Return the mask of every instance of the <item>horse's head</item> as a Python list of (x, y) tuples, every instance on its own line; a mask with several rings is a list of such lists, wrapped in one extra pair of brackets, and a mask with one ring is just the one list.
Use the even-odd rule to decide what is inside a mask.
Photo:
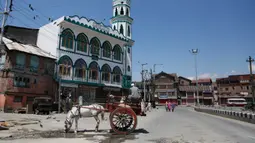
[(65, 132), (68, 132), (70, 129), (73, 123), (73, 119), (76, 115), (77, 113), (77, 109), (79, 108), (75, 107), (74, 107), (67, 113), (65, 123), (64, 121), (65, 125), (64, 128), (65, 126)]

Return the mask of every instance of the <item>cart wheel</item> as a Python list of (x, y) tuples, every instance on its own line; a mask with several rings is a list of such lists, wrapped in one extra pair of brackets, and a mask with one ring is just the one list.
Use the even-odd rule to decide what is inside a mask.
[(120, 108), (115, 109), (110, 115), (110, 124), (113, 131), (118, 134), (126, 135), (131, 133), (136, 129), (137, 123), (137, 117), (135, 112), (130, 108), (118, 107)]

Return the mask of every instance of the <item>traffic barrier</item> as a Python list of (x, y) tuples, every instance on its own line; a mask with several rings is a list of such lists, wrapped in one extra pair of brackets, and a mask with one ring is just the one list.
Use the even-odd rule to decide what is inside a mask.
[(255, 124), (255, 113), (244, 112), (236, 111), (232, 111), (220, 109), (211, 108), (203, 107), (199, 106), (201, 107), (195, 107), (194, 110), (200, 112), (202, 112), (210, 114), (219, 116), (233, 119), (242, 121), (251, 123)]

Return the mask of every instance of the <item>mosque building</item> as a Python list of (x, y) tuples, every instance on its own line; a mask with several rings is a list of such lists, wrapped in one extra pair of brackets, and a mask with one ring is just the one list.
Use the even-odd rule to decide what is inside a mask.
[(75, 15), (76, 16), (63, 16), (58, 19), (39, 28), (37, 43), (37, 46), (57, 57), (56, 64), (56, 70), (55, 77), (59, 83), (62, 94), (64, 94), (71, 91), (74, 100), (77, 101), (78, 97), (82, 96), (84, 102), (89, 103), (105, 101), (106, 96), (110, 91), (115, 95), (127, 94), (132, 80), (132, 47), (134, 43), (132, 39), (132, 26), (133, 20), (131, 17), (131, 0), (113, 0), (113, 8), (112, 6), (113, 15), (110, 21), (111, 23), (111, 27), (107, 26), (92, 19)]

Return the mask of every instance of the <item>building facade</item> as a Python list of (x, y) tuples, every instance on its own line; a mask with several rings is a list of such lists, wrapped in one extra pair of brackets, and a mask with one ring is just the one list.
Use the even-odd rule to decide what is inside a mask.
[(252, 101), (252, 90), (250, 82), (250, 76), (249, 74), (245, 74), (243, 75), (231, 75), (227, 77), (223, 78), (220, 78), (216, 79), (216, 81), (217, 87), (215, 88), (217, 97), (218, 99), (218, 104), (223, 105), (225, 105), (227, 101), (228, 98), (245, 98), (248, 102)]
[(177, 103), (178, 88), (177, 83), (178, 85), (178, 78), (176, 74), (169, 74), (162, 71), (158, 74), (154, 75), (155, 76), (155, 80), (154, 83), (156, 87), (155, 91), (156, 97), (157, 98), (159, 103), (166, 103), (164, 102), (169, 101)]
[(198, 98), (199, 98), (199, 102), (202, 104), (208, 105), (212, 105), (214, 101), (212, 83), (211, 79), (199, 79), (198, 82), (198, 86), (199, 96), (197, 97), (196, 95), (197, 87), (194, 85), (195, 81), (193, 81), (181, 76), (178, 77), (176, 73), (169, 74), (162, 71), (158, 74), (154, 75), (155, 79), (153, 82), (154, 82), (156, 88), (155, 91), (155, 97), (158, 101), (160, 104), (167, 102), (165, 101), (170, 101), (176, 103), (180, 105), (185, 104), (195, 104)]
[(73, 100), (77, 101), (78, 97), (82, 96), (84, 102), (104, 102), (107, 94), (111, 91), (115, 94), (119, 95), (127, 93), (127, 88), (129, 90), (132, 79), (132, 48), (133, 44), (131, 28), (133, 20), (130, 16), (130, 7), (131, 5), (130, 0), (113, 0), (113, 16), (111, 20), (111, 27), (107, 27), (103, 23), (99, 23), (92, 19), (89, 20), (84, 17), (74, 16), (64, 16), (40, 28), (38, 36), (37, 45), (47, 51), (51, 53), (57, 57), (56, 72), (56, 77), (61, 87), (61, 91), (64, 95), (67, 92), (71, 92), (73, 96)]
[(1, 63), (0, 70), (0, 109), (10, 110), (12, 111), (18, 108), (24, 107), (28, 104), (31, 104), (34, 98), (34, 97), (43, 96), (52, 97), (54, 100), (55, 94), (55, 83), (53, 79), (54, 71), (54, 67), (56, 58), (38, 47), (35, 46), (37, 37), (38, 29), (31, 29), (19, 27), (10, 26), (6, 26), (4, 35), (3, 39), (4, 45), (3, 45), (7, 51), (7, 55), (1, 55), (0, 58)]

